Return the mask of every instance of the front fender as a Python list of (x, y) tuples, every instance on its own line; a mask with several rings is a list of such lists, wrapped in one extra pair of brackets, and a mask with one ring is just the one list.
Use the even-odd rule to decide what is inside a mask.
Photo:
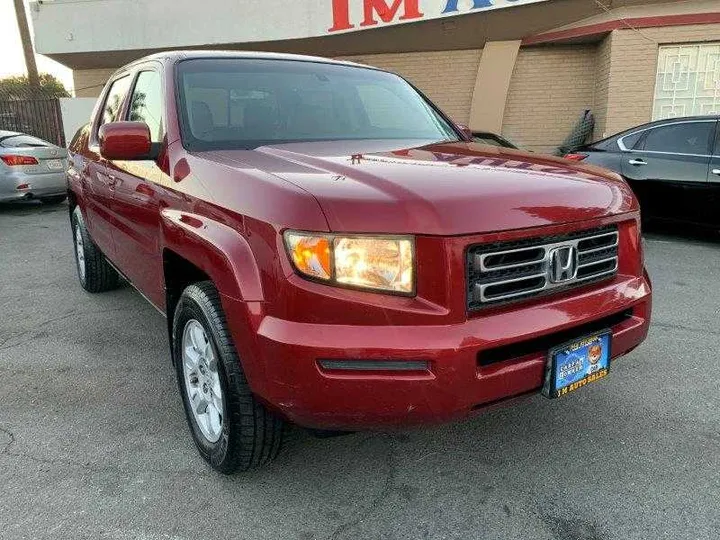
[(214, 283), (220, 294), (246, 302), (263, 302), (264, 298), (260, 274), (254, 255), (248, 242), (241, 233), (230, 227), (204, 216), (170, 209), (162, 209), (161, 216), (163, 227), (165, 247), (189, 261), (203, 271)]

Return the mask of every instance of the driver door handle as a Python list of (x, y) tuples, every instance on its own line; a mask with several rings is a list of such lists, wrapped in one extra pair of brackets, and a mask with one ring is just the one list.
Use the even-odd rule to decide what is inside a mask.
[(647, 162), (642, 159), (631, 159), (630, 161), (629, 159), (629, 164), (636, 166), (643, 166), (647, 165)]

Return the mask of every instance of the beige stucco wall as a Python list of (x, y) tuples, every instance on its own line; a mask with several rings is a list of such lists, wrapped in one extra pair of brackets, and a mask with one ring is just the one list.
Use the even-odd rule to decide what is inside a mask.
[(720, 24), (707, 24), (643, 29), (639, 32), (628, 29), (612, 31), (612, 44), (609, 62), (609, 76), (607, 92), (607, 121), (597, 132), (599, 136), (604, 134), (609, 135), (651, 120), (657, 69), (658, 51), (661, 44), (689, 43), (696, 42), (720, 41)]
[(470, 115), (471, 102), (482, 51), (481, 49), (467, 50), (386, 54), (353, 56), (344, 58), (396, 72), (414, 84), (456, 122), (467, 123)]
[(512, 41), (499, 41), (486, 43), (482, 52), (471, 102), (470, 116), (468, 124), (473, 131), (488, 131), (498, 133), (502, 130), (503, 120), (507, 101), (508, 91), (521, 42), (517, 40)]
[(76, 97), (98, 97), (104, 85), (115, 70), (113, 69), (91, 69), (87, 70), (73, 70), (73, 79)]
[[(714, 13), (718, 11), (718, 0), (662, 0), (658, 3), (634, 2), (641, 5), (618, 6), (606, 11), (602, 10), (592, 17), (581, 19), (548, 31), (553, 32), (610, 22), (625, 19), (691, 14)], [(612, 1), (604, 0), (605, 5), (613, 5)]]
[(613, 31), (597, 44), (581, 45), (553, 45), (522, 48), (518, 57), (510, 86), (503, 127), (503, 134), (530, 149), (537, 151), (550, 151), (563, 140), (584, 108), (591, 108), (596, 118), (594, 140), (600, 139), (631, 127), (651, 121), (659, 46), (666, 44), (720, 41), (720, 24), (649, 28), (640, 30), (623, 29)]
[(613, 41), (613, 34), (611, 33), (603, 39), (597, 48), (596, 54), (595, 89), (593, 112), (595, 119), (595, 127), (593, 139), (596, 140), (600, 139), (606, 130), (607, 118), (607, 110), (610, 80), (610, 72)]
[(593, 109), (597, 52), (597, 45), (566, 45), (529, 47), (521, 49), (518, 56), (510, 85), (502, 130), (503, 134), (523, 147), (539, 152), (549, 152), (563, 141), (583, 111), (588, 108)]

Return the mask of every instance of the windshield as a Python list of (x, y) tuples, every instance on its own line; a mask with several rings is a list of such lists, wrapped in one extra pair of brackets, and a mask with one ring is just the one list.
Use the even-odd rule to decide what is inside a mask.
[(184, 146), (190, 150), (249, 149), (268, 144), (330, 140), (371, 139), (426, 139), (433, 142), (459, 139), (457, 133), (412, 86), (397, 75), (372, 69), (303, 61), (242, 59), (200, 59), (181, 62), (178, 68), (178, 86), (181, 129)]

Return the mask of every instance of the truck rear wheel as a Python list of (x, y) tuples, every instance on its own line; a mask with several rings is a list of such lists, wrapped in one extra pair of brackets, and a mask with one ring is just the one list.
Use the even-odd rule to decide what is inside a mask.
[(188, 286), (181, 295), (174, 313), (172, 331), (172, 345), (178, 383), (188, 423), (195, 443), (202, 457), (215, 469), (226, 474), (258, 467), (274, 459), (279, 451), (282, 437), (283, 421), (268, 411), (252, 394), (227, 327), (218, 292), (210, 281), (206, 281)]
[(92, 240), (86, 227), (79, 207), (76, 207), (72, 214), (71, 223), (77, 272), (81, 287), (91, 293), (96, 293), (108, 291), (117, 288), (120, 282), (120, 278), (116, 270), (109, 264), (100, 250)]

